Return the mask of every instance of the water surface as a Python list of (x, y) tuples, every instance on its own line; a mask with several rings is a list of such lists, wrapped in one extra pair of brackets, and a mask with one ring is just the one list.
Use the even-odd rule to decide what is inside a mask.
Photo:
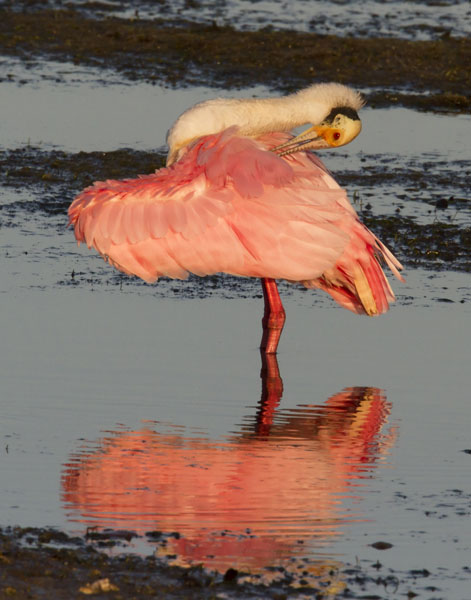
[[(102, 16), (112, 14), (128, 18), (155, 18), (173, 21), (181, 19), (211, 24), (226, 25), (243, 29), (260, 29), (265, 27), (315, 32), (319, 34), (366, 37), (398, 37), (421, 40), (438, 38), (443, 35), (466, 36), (471, 32), (471, 10), (467, 0), (417, 0), (410, 2), (399, 0), (361, 0), (353, 2), (346, 0), (318, 0), (314, 2), (303, 0), (231, 0), (187, 2), (180, 0), (169, 2), (150, 3), (144, 0), (132, 4), (117, 2), (102, 3)], [(94, 12), (101, 7), (75, 0), (73, 4), (78, 7), (85, 7)]]
[(170, 547), (184, 561), (203, 560), (220, 568), (234, 565), (258, 567), (267, 562), (288, 560), (292, 555), (338, 559), (353, 563), (358, 553), (373, 560), (379, 552), (369, 545), (381, 540), (394, 544), (387, 557), (390, 568), (445, 568), (454, 574), (462, 572), (469, 555), (469, 491), (466, 484), (469, 467), (467, 414), (469, 401), (467, 367), (469, 304), (432, 303), (427, 309), (414, 306), (397, 307), (381, 319), (359, 318), (339, 309), (312, 305), (297, 293), (286, 300), (288, 319), (278, 359), (285, 392), (262, 412), (260, 402), (262, 387), (258, 349), (261, 302), (256, 299), (167, 300), (149, 295), (70, 289), (3, 294), (2, 330), (11, 341), (2, 363), (3, 430), (2, 489), (5, 523), (55, 525), (80, 534), (92, 525), (132, 529), (142, 534), (157, 530), (182, 532)]
[[(471, 290), (468, 272), (408, 270), (406, 284), (392, 283), (399, 299), (389, 313), (377, 319), (360, 318), (339, 308), (325, 295), (281, 284), (288, 318), (276, 364), (262, 366), (258, 347), (261, 335), (262, 300), (259, 282), (232, 278), (160, 282), (153, 286), (117, 274), (91, 251), (76, 246), (71, 232), (65, 229), (67, 197), (63, 199), (64, 212), (45, 211), (41, 203), (52, 188), (2, 186), (0, 324), (2, 333), (1, 394), (2, 525), (54, 526), (83, 535), (90, 526), (132, 529), (141, 535), (129, 548), (144, 553), (175, 554), (179, 563), (199, 562), (222, 569), (233, 565), (252, 569), (307, 558), (325, 563), (354, 564), (357, 558), (404, 571), (428, 568), (429, 582), (445, 597), (466, 599), (469, 588), (470, 551), (469, 428), (469, 354)], [(126, 87), (115, 81), (104, 85), (89, 71), (63, 71), (60, 85), (36, 73), (21, 85), (5, 80), (0, 85), (6, 118), (2, 125), (4, 149), (21, 147), (27, 142), (68, 152), (115, 149), (123, 144), (150, 150), (163, 145), (166, 129), (177, 113), (210, 93), (203, 88), (174, 92), (143, 84)], [(326, 159), (332, 171), (364, 172), (382, 165), (383, 182), (357, 181), (361, 201), (372, 195), (377, 213), (392, 214), (400, 205), (425, 223), (451, 216), (431, 209), (427, 203), (437, 197), (470, 193), (463, 164), (469, 160), (470, 117), (436, 116), (406, 110), (364, 110), (364, 133), (347, 149)], [(433, 190), (409, 191), (407, 181), (387, 179), (388, 173), (426, 169), (455, 175), (437, 178)], [(469, 207), (452, 217), (469, 228)], [(393, 545), (386, 553), (371, 546), (380, 540)], [(180, 534), (163, 539), (146, 535), (149, 531)], [(36, 118), (28, 121), (26, 116), (29, 107), (36, 106)]]

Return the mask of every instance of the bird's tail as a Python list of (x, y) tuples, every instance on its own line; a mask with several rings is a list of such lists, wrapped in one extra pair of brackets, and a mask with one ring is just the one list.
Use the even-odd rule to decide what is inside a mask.
[(358, 247), (349, 247), (333, 268), (328, 270), (318, 279), (302, 282), (307, 288), (320, 288), (327, 292), (342, 306), (358, 314), (365, 314), (369, 316), (376, 316), (387, 311), (390, 303), (396, 299), (380, 264), (384, 261), (399, 280), (404, 281), (399, 271), (403, 267), (385, 245), (374, 236), (374, 245), (368, 245), (360, 251)]

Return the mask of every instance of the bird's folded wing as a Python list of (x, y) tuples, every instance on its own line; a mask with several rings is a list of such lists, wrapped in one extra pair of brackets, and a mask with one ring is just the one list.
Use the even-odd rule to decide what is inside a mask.
[(295, 157), (281, 158), (266, 150), (271, 140), (258, 141), (237, 136), (235, 131), (229, 130), (220, 134), (202, 138), (173, 166), (133, 180), (97, 182), (76, 197), (69, 210), (70, 223), (74, 225), (77, 240), (95, 248), (111, 263), (123, 271), (151, 282), (162, 276), (185, 278), (189, 272), (202, 275), (224, 272), (236, 275), (281, 278), (292, 280), (313, 280), (332, 267), (349, 243), (353, 220), (357, 219), (343, 191), (328, 174), (320, 162), (301, 153)]

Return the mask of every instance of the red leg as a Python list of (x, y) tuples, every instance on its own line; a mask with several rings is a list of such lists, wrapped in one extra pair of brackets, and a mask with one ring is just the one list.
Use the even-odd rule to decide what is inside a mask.
[(275, 279), (262, 278), (262, 282), (265, 306), (264, 311), (264, 315), (262, 320), (263, 330), (263, 334), (260, 348), (267, 354), (275, 354), (285, 321), (285, 312), (278, 291)]

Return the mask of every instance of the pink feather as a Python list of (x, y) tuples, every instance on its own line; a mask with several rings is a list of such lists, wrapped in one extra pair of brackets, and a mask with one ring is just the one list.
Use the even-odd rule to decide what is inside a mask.
[(131, 180), (99, 182), (83, 191), (70, 206), (69, 215), (77, 240), (97, 249), (109, 262), (121, 270), (151, 282), (162, 276), (184, 279), (191, 272), (201, 276), (222, 272), (241, 276), (271, 278), (302, 282), (307, 288), (322, 288), (344, 307), (357, 313), (378, 314), (386, 311), (394, 296), (380, 265), (383, 259), (400, 280), (400, 264), (386, 247), (360, 222), (347, 197), (318, 158), (312, 154), (300, 152), (282, 158), (267, 150), (291, 138), (286, 134), (274, 133), (255, 139), (239, 136), (235, 127), (220, 133), (200, 138), (186, 150), (181, 159), (170, 167)]

